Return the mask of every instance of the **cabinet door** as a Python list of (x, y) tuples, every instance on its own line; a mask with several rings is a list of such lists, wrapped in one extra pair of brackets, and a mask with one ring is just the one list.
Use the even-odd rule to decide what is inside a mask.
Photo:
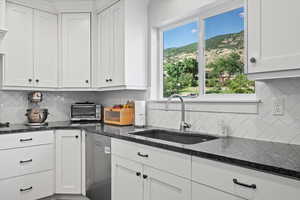
[(4, 86), (29, 87), (33, 86), (33, 10), (29, 8), (9, 3), (8, 2), (7, 7), (7, 26), (9, 30), (4, 40), (4, 48), (6, 53), (5, 58), (4, 77)]
[(77, 194), (81, 194), (81, 149), (81, 135), (80, 131), (72, 131), (67, 130), (63, 131), (57, 131), (56, 134), (56, 193)]
[(125, 33), (124, 24), (124, 11), (123, 2), (120, 2), (116, 4), (111, 8), (112, 28), (112, 34), (113, 38), (112, 49), (112, 59), (111, 63), (112, 65), (110, 73), (110, 80), (111, 78), (110, 85), (113, 86), (117, 86), (124, 85), (124, 71), (125, 73), (124, 64), (124, 37)]
[(234, 196), (228, 193), (218, 190), (212, 188), (201, 184), (195, 183), (193, 181), (192, 186), (192, 200), (243, 200), (243, 198), (240, 198), (236, 196)]
[(143, 169), (142, 165), (135, 162), (124, 159), (121, 158), (116, 156), (112, 156), (112, 200), (143, 200), (143, 186), (142, 169)]
[(144, 200), (190, 200), (191, 196), (191, 181), (174, 175), (148, 167), (144, 167), (144, 173), (145, 185)]
[(62, 60), (62, 87), (69, 88), (83, 88), (90, 87), (90, 64), (91, 60), (90, 53), (90, 13), (77, 13), (75, 14), (62, 14), (62, 51), (63, 55)]
[(296, 69), (300, 69), (300, 49), (299, 42), (300, 28), (297, 26), (300, 15), (299, 9), (300, 5), (300, 1), (296, 0), (285, 1), (263, 0), (247, 0), (248, 26), (248, 72), (252, 73)]
[(35, 21), (34, 28), (34, 55), (35, 59), (34, 68), (34, 79), (35, 87), (52, 88), (58, 86), (58, 30), (58, 20), (57, 15), (51, 14), (45, 12), (39, 11), (34, 11), (34, 23)]
[(107, 9), (99, 14), (98, 17), (98, 63), (95, 70), (96, 75), (95, 77), (96, 83), (96, 87), (106, 87), (110, 85), (109, 79), (110, 79), (111, 74), (110, 74), (112, 63), (111, 65), (112, 59), (112, 42), (113, 38), (112, 33), (112, 22), (110, 9)]

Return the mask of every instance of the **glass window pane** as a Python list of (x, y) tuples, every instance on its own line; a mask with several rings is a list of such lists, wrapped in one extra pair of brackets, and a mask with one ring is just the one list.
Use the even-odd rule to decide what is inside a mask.
[(244, 8), (239, 8), (234, 10), (224, 13), (205, 19), (205, 70), (206, 74), (205, 89), (205, 94), (247, 94), (255, 92), (255, 85), (254, 81), (249, 81), (244, 73), (244, 21)]
[(183, 96), (198, 96), (199, 94), (198, 64), (197, 60), (198, 48), (199, 33), (198, 22), (192, 22), (163, 32), (163, 97), (167, 98), (173, 94), (179, 94)]

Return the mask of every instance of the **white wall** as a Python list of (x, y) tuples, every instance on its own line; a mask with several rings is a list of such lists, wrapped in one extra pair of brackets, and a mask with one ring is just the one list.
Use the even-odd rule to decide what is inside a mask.
[(171, 21), (185, 17), (190, 14), (195, 12), (202, 8), (202, 7), (219, 0), (150, 0), (149, 9), (149, 21), (152, 26), (159, 26), (164, 24), (168, 24)]
[[(284, 79), (280, 80), (276, 80), (256, 83), (256, 91), (258, 99), (263, 100), (259, 105), (259, 110), (257, 114), (252, 114), (224, 113), (201, 111), (201, 106), (198, 107), (194, 102), (193, 106), (188, 104), (187, 107), (197, 107), (196, 111), (187, 112), (187, 120), (192, 123), (191, 131), (198, 131), (209, 134), (221, 135), (220, 121), (224, 121), (224, 123), (228, 128), (231, 136), (279, 142), (300, 144), (300, 79)], [(151, 0), (149, 10), (150, 27), (163, 25), (175, 20), (182, 16), (186, 16), (199, 10), (204, 6), (213, 1), (211, 0)], [(162, 108), (164, 103), (152, 102), (148, 104), (148, 113), (147, 115), (148, 125), (171, 128), (178, 128), (180, 119), (180, 111), (166, 111), (157, 108)], [(282, 116), (274, 116), (272, 113), (272, 98), (284, 97), (285, 101), (285, 114)], [(155, 58), (152, 53), (151, 59)], [(180, 105), (175, 109), (180, 109)], [(151, 46), (154, 43), (150, 42)]]

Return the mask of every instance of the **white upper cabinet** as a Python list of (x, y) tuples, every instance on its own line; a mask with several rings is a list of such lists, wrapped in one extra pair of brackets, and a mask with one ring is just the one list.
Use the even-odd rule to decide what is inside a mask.
[(98, 61), (97, 66), (100, 66), (95, 68), (95, 72), (94, 76), (95, 82), (95, 87), (104, 87), (109, 86), (109, 80), (112, 75), (110, 72), (111, 72), (110, 65), (111, 67), (112, 57), (111, 59), (112, 52), (112, 48), (111, 44), (113, 40), (113, 36), (111, 35), (112, 27), (112, 22), (111, 13), (109, 9), (104, 11), (98, 15), (98, 30), (99, 34), (98, 41), (98, 48), (99, 46), (98, 53)]
[(299, 41), (300, 29), (297, 25), (300, 17), (299, 6), (300, 8), (300, 1), (296, 0), (285, 1), (263, 0), (247, 0), (247, 10), (248, 40), (248, 73), (250, 78), (257, 79), (282, 78), (300, 76), (300, 50)]
[(6, 10), (6, 0), (0, 0), (0, 57), (4, 52), (2, 42), (3, 38), (5, 35), (7, 31), (5, 26), (6, 22), (5, 24)]
[(91, 44), (91, 38), (90, 13), (75, 13), (71, 14), (62, 14), (62, 58), (61, 81), (61, 86), (64, 88), (90, 88), (90, 78), (91, 58), (90, 54)]
[(5, 55), (4, 62), (4, 66), (2, 70), (3, 74), (3, 86), (24, 87), (33, 87), (33, 22), (33, 9), (9, 3), (7, 5), (7, 26), (10, 31), (5, 37), (4, 42)]
[(97, 61), (94, 67), (93, 82), (93, 87), (98, 88), (108, 88), (131, 89), (145, 89), (146, 81), (145, 75), (146, 67), (146, 43), (147, 21), (147, 0), (121, 0), (105, 10), (99, 13), (97, 17), (98, 23), (98, 46)]
[(7, 26), (10, 30), (5, 37), (3, 41), (4, 51), (4, 60), (2, 69), (3, 75), (3, 87), (10, 88), (54, 88), (58, 86), (58, 32), (57, 34), (58, 19), (57, 15), (52, 14), (36, 10), (11, 3), (7, 3)]
[(58, 87), (58, 27), (58, 19), (56, 15), (43, 12), (39, 11), (35, 11), (34, 14), (34, 56), (35, 60), (34, 61), (34, 83), (36, 87), (43, 87), (41, 88), (54, 87), (52, 88)]
[[(5, 27), (5, 22), (6, 6), (6, 0), (0, 0), (0, 32), (4, 31)], [(0, 35), (1, 37), (1, 32)]]
[(110, 84), (113, 86), (118, 86), (124, 84), (124, 80), (125, 76), (124, 71), (125, 70), (123, 66), (124, 66), (124, 12), (123, 8), (122, 3), (118, 3), (111, 8), (112, 26), (112, 33), (113, 39), (112, 52), (111, 57), (112, 55), (112, 60), (110, 74)]

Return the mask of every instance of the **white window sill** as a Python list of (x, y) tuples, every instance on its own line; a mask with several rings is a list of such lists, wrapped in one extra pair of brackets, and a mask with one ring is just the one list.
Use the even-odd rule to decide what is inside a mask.
[[(202, 112), (225, 113), (248, 114), (258, 114), (259, 103), (261, 103), (261, 99), (257, 99), (255, 95), (251, 95), (247, 96), (241, 95), (243, 96), (229, 97), (219, 97), (221, 96), (215, 98), (211, 97), (191, 98), (185, 98), (184, 101), (186, 105), (186, 112)], [(148, 108), (151, 110), (159, 110), (166, 111), (166, 107), (167, 99), (161, 99), (157, 100), (148, 100)], [(168, 111), (180, 111), (181, 108), (179, 99), (173, 99), (170, 103)]]
[[(259, 103), (262, 101), (255, 96), (257, 95), (204, 95), (206, 96), (196, 97), (184, 97), (184, 101), (190, 103), (202, 103), (200, 102), (209, 103)], [(149, 102), (167, 102), (168, 100), (168, 98), (161, 98), (163, 99), (151, 100), (150, 98)], [(179, 99), (177, 98), (173, 98), (171, 102), (179, 102)]]

